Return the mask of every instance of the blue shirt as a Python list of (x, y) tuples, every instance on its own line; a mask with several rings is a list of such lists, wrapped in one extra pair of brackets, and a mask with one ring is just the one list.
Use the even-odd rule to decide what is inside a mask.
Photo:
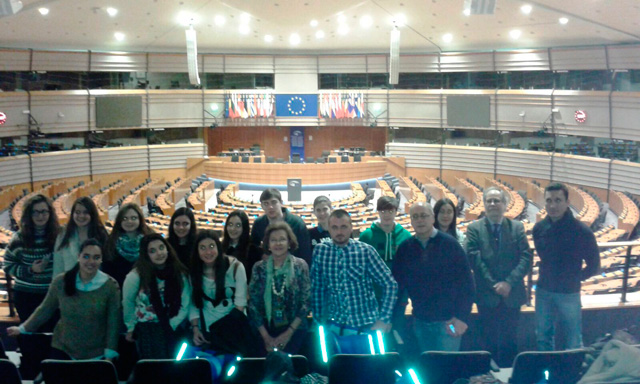
[[(372, 324), (379, 320), (389, 323), (397, 297), (398, 286), (392, 276), (390, 271), (372, 246), (349, 238), (348, 245), (340, 247), (331, 242), (318, 244), (314, 249), (311, 273), (312, 291), (312, 308), (314, 317), (320, 321), (330, 320), (342, 325), (354, 327), (360, 327)], [(381, 308), (379, 309), (374, 290), (374, 284), (382, 288)]]

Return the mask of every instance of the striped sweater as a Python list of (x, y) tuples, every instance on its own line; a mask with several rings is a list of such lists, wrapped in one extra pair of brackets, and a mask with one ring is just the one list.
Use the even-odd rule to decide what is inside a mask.
[[(46, 294), (52, 279), (53, 262), (52, 262), (53, 246), (47, 246), (45, 236), (36, 236), (34, 247), (29, 247), (24, 241), (21, 235), (20, 231), (15, 233), (7, 247), (4, 259), (4, 271), (13, 277), (15, 282), (14, 289), (20, 291), (34, 293)], [(36, 261), (45, 258), (49, 260), (47, 267), (42, 273), (34, 273), (31, 269), (31, 265)]]

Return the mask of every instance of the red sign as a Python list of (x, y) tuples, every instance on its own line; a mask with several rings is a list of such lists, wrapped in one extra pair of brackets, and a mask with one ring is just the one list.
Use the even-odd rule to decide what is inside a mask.
[(0, 112), (0, 125), (2, 125), (6, 122), (7, 118), (6, 114), (2, 112)]
[(575, 117), (576, 122), (580, 123), (584, 123), (585, 122), (587, 117), (586, 112), (581, 110), (577, 110), (574, 115)]

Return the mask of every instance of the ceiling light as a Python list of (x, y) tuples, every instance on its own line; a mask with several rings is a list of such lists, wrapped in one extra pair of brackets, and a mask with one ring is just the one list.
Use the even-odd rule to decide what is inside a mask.
[(528, 4), (524, 4), (526, 5), (522, 5), (520, 9), (522, 13), (526, 15), (530, 14), (532, 10), (532, 6)]
[(522, 32), (519, 30), (515, 29), (510, 31), (509, 34), (512, 39), (517, 39), (521, 36)]
[(443, 35), (442, 40), (447, 43), (450, 43), (453, 39), (453, 35), (451, 33), (447, 33)]
[(224, 25), (226, 21), (225, 17), (221, 15), (216, 15), (214, 18), (214, 22), (216, 26), (220, 27), (224, 26)]
[(117, 15), (118, 11), (116, 8), (110, 7), (106, 9), (106, 12), (110, 15), (108, 16), (115, 17)]
[(346, 35), (349, 31), (349, 26), (345, 24), (341, 24), (338, 28), (337, 30), (338, 34), (342, 35)]
[(310, 26), (315, 28), (316, 27), (318, 26), (318, 21), (316, 20), (311, 20), (310, 22)]
[(46, 8), (43, 7), (38, 9), (39, 13), (44, 16), (48, 14), (50, 9)]
[(342, 24), (346, 22), (346, 16), (342, 13), (338, 15), (337, 19), (340, 24)]
[(245, 24), (243, 24), (239, 26), (239, 30), (240, 34), (246, 35), (250, 33), (250, 29), (249, 25)]
[(125, 34), (120, 32), (116, 32), (115, 31), (114, 36), (117, 41), (123, 41), (125, 38)]
[(294, 33), (290, 35), (289, 40), (290, 44), (294, 46), (299, 44), (301, 40), (300, 36), (296, 33)]
[(317, 39), (321, 39), (325, 37), (325, 35), (324, 31), (320, 30), (318, 30), (317, 32), (316, 30), (315, 36)]
[(470, 16), (471, 12), (471, 9), (469, 8), (467, 8), (463, 10), (463, 14), (466, 16)]
[(248, 24), (250, 22), (251, 16), (247, 13), (242, 13), (239, 18), (241, 23), (246, 24)]
[(265, 35), (264, 37), (264, 41), (267, 43), (269, 43), (273, 42), (273, 36), (271, 35)]
[(566, 25), (569, 21), (569, 19), (565, 17), (561, 17), (560, 19), (559, 17), (559, 23), (563, 25)]
[(366, 15), (365, 15), (360, 18), (360, 26), (363, 28), (368, 28), (372, 26), (373, 22), (372, 18), (370, 16)]

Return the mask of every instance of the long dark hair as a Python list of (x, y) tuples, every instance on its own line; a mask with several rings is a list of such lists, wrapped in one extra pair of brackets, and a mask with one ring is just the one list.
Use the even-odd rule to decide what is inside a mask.
[(227, 231), (227, 227), (231, 218), (236, 216), (240, 219), (242, 226), (242, 233), (238, 241), (236, 257), (243, 263), (248, 259), (248, 254), (251, 242), (250, 241), (250, 228), (249, 219), (246, 213), (241, 210), (235, 210), (228, 215), (225, 223), (222, 244), (222, 248), (225, 254), (230, 246), (231, 240)]
[[(64, 282), (64, 291), (67, 296), (72, 296), (76, 294), (76, 279), (79, 272), (79, 263), (75, 263), (77, 264), (70, 270), (65, 273), (63, 278)], [(80, 255), (86, 247), (91, 246), (98, 246), (102, 252), (102, 243), (98, 239), (94, 238), (89, 238), (82, 243), (80, 247)]]
[(120, 208), (117, 215), (111, 232), (104, 248), (104, 257), (105, 261), (112, 261), (115, 259), (116, 251), (116, 244), (119, 237), (126, 233), (122, 228), (122, 224), (125, 214), (129, 209), (133, 209), (139, 217), (139, 223), (138, 232), (144, 235), (155, 233), (147, 225), (141, 208), (135, 203), (127, 203)]
[(37, 204), (45, 202), (49, 210), (49, 218), (45, 226), (45, 234), (47, 246), (53, 248), (59, 231), (59, 224), (56, 212), (50, 199), (42, 194), (36, 194), (27, 200), (24, 205), (22, 215), (20, 219), (20, 234), (25, 244), (29, 247), (34, 247), (35, 243), (35, 226), (32, 219), (33, 211), (33, 207)]
[(168, 232), (168, 241), (170, 245), (175, 249), (173, 250), (178, 250), (180, 245), (180, 238), (176, 234), (174, 228), (174, 224), (176, 219), (181, 216), (187, 216), (191, 224), (189, 232), (187, 235), (187, 242), (189, 251), (190, 253), (195, 242), (197, 231), (197, 229), (195, 217), (191, 209), (185, 207), (181, 207), (176, 210), (172, 216), (170, 222)]
[(98, 240), (103, 244), (107, 241), (108, 235), (104, 225), (101, 220), (96, 206), (91, 198), (84, 196), (75, 200), (70, 213), (70, 219), (65, 228), (63, 237), (58, 249), (61, 249), (67, 246), (72, 235), (76, 232), (78, 227), (74, 219), (74, 215), (78, 205), (82, 205), (88, 212), (90, 216), (90, 221), (88, 225), (87, 238), (89, 239), (93, 238)]
[[(159, 296), (154, 299), (154, 295), (158, 295), (158, 288), (156, 278), (162, 275), (165, 281), (164, 301), (169, 317), (173, 317), (178, 313), (181, 303), (181, 296), (183, 288), (183, 277), (189, 273), (180, 261), (175, 252), (168, 242), (161, 234), (155, 233), (151, 233), (142, 238), (140, 244), (140, 254), (134, 265), (135, 268), (140, 277), (140, 289), (150, 292), (151, 303), (158, 314), (159, 308), (155, 305), (162, 305)], [(157, 269), (149, 257), (148, 251), (148, 247), (150, 243), (157, 240), (161, 241), (167, 249), (168, 257), (162, 270)]]
[[(442, 198), (436, 202), (433, 209), (434, 211), (435, 222), (434, 225), (436, 229), (441, 230), (452, 236), (457, 239), (457, 234), (456, 230), (457, 226), (457, 210), (455, 205), (452, 200), (446, 198)], [(450, 205), (453, 209), (453, 219), (451, 223), (447, 229), (441, 229), (438, 220), (438, 216), (440, 209), (446, 204)]]
[(201, 230), (198, 233), (191, 257), (191, 261), (190, 272), (192, 288), (192, 298), (194, 305), (198, 308), (203, 308), (205, 294), (204, 294), (202, 281), (204, 270), (204, 264), (199, 256), (199, 245), (201, 241), (208, 239), (214, 240), (218, 251), (218, 255), (214, 263), (215, 273), (216, 297), (212, 298), (215, 306), (225, 298), (225, 276), (230, 264), (229, 258), (224, 255), (220, 241), (215, 231), (211, 230)]

